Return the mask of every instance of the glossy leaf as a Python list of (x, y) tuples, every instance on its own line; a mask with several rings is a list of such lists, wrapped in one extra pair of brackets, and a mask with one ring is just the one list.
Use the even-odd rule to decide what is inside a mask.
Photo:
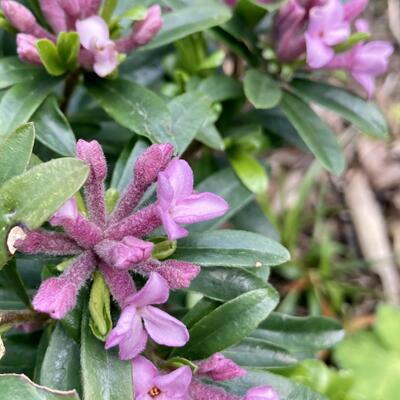
[(27, 307), (31, 307), (30, 299), (24, 284), (22, 280), (19, 272), (17, 268), (15, 259), (13, 259), (8, 263), (7, 267), (0, 271), (0, 285), (4, 288), (9, 288), (13, 290), (18, 297), (23, 303)]
[(0, 376), (0, 393), (5, 399), (22, 400), (79, 400), (79, 397), (75, 391), (63, 392), (47, 388), (36, 384), (31, 381), (24, 375), (5, 374)]
[(0, 104), (0, 136), (4, 136), (18, 128), (22, 124), (26, 123), (46, 98), (59, 82), (59, 81), (44, 74), (43, 74), (35, 80), (17, 84), (8, 90), (1, 99)]
[(255, 108), (264, 109), (272, 108), (278, 105), (282, 97), (282, 93), (278, 83), (266, 74), (252, 68), (251, 70), (247, 71), (244, 80), (244, 91), (248, 100), (252, 103)]
[(88, 174), (88, 168), (83, 162), (70, 158), (53, 160), (47, 163), (41, 164), (31, 169), (22, 175), (17, 176), (7, 181), (0, 189), (0, 239), (3, 244), (0, 253), (0, 266), (4, 265), (8, 257), (8, 252), (4, 245), (6, 236), (9, 229), (16, 224), (25, 224), (29, 229), (34, 229), (38, 227), (51, 216), (82, 186)]
[(27, 124), (22, 126), (2, 140), (0, 140), (0, 186), (9, 179), (15, 176), (23, 173), (26, 169), (30, 160), (32, 152), (35, 136), (35, 130), (33, 124)]
[(55, 96), (51, 94), (44, 102), (35, 113), (32, 118), (35, 124), (36, 130), (36, 136), (39, 141), (46, 146), (57, 153), (66, 156), (75, 156), (75, 151), (76, 139), (69, 123), (59, 107)]
[(196, 135), (208, 119), (211, 112), (210, 103), (206, 96), (196, 92), (189, 92), (174, 98), (168, 105), (168, 108), (171, 114), (172, 120), (172, 129), (176, 138), (177, 148), (175, 149), (178, 154), (182, 154), (193, 140)]
[(207, 358), (216, 352), (221, 351), (239, 342), (255, 329), (261, 321), (267, 317), (277, 304), (279, 299), (278, 293), (271, 287), (264, 289), (260, 289), (248, 292), (222, 305), (193, 325), (190, 331), (190, 339), (188, 343), (185, 347), (176, 349), (172, 354), (195, 360)]
[(61, 324), (58, 323), (51, 336), (42, 364), (40, 372), (40, 384), (54, 389), (66, 391), (69, 390), (75, 390), (79, 391), (80, 387), (80, 368), (79, 347), (75, 341), (67, 335)]
[(41, 73), (40, 69), (19, 60), (19, 58), (13, 56), (11, 57), (5, 57), (0, 59), (0, 89), (4, 89), (14, 85), (20, 83), (33, 80), (37, 78)]
[(285, 91), (281, 104), (283, 110), (289, 120), (294, 126), (303, 140), (311, 151), (324, 166), (328, 170), (336, 174), (340, 174), (343, 170), (345, 166), (345, 162), (344, 157), (334, 134), (331, 130), (308, 105), (295, 95)]
[(59, 55), (57, 47), (55, 43), (49, 39), (39, 39), (36, 44), (37, 49), (40, 57), (40, 59), (44, 66), (47, 72), (51, 75), (56, 76), (60, 76), (64, 74), (67, 70), (66, 65), (64, 65), (63, 61)]
[(104, 348), (104, 343), (94, 337), (89, 327), (89, 315), (87, 311), (84, 314), (82, 325), (81, 352), (82, 381), (84, 397), (86, 399), (117, 400), (133, 400), (132, 373), (131, 362), (119, 360), (118, 356), (115, 349), (106, 351)]
[(367, 101), (353, 94), (346, 90), (324, 83), (303, 79), (297, 79), (292, 82), (292, 87), (298, 95), (306, 100), (313, 102), (325, 107), (330, 110), (337, 113), (345, 119), (355, 124), (359, 129), (365, 133), (378, 138), (386, 137), (388, 134), (388, 127), (384, 117), (375, 104), (370, 101)]
[(140, 135), (148, 137), (151, 141), (159, 143), (170, 143), (175, 144), (175, 138), (172, 131), (172, 123), (171, 116), (165, 103), (160, 97), (153, 92), (133, 82), (121, 79), (110, 80), (100, 79), (88, 80), (87, 84), (90, 94), (94, 96), (107, 113), (120, 124)]
[(62, 62), (68, 70), (72, 70), (77, 67), (79, 51), (80, 49), (80, 40), (78, 32), (59, 32), (57, 40), (57, 50), (60, 58)]
[(210, 28), (221, 24), (228, 20), (231, 16), (231, 11), (228, 7), (213, 1), (207, 0), (197, 4), (182, 8), (167, 14), (163, 15), (164, 23), (163, 27), (159, 33), (148, 45), (144, 46), (143, 50), (153, 49), (176, 41), (194, 33), (203, 31)]
[(196, 140), (215, 150), (222, 151), (224, 150), (225, 146), (223, 139), (220, 133), (214, 125), (211, 124), (204, 127), (198, 132), (196, 136)]
[(207, 78), (201, 81), (196, 90), (202, 93), (208, 97), (211, 101), (216, 102), (220, 102), (241, 97), (243, 93), (240, 83), (236, 80), (230, 77), (223, 75), (216, 75)]
[(190, 286), (190, 290), (196, 291), (212, 299), (219, 301), (228, 301), (235, 298), (244, 293), (253, 290), (267, 287), (267, 284), (261, 279), (255, 275), (243, 269), (239, 268), (234, 269), (227, 267), (210, 267), (208, 268), (203, 268), (197, 278), (193, 280)]
[(239, 344), (224, 351), (224, 355), (234, 361), (241, 366), (249, 368), (265, 368), (287, 366), (296, 363), (298, 360), (285, 349), (272, 344), (266, 341), (254, 338), (246, 338)]
[(221, 225), (228, 220), (255, 198), (254, 194), (244, 187), (242, 183), (230, 167), (211, 175), (197, 186), (196, 190), (200, 192), (212, 192), (221, 196), (228, 202), (230, 207), (227, 213), (222, 217), (190, 226), (189, 230), (192, 232), (201, 232), (213, 229)]
[(337, 321), (332, 319), (321, 317), (296, 317), (273, 312), (266, 320), (261, 323), (257, 330), (253, 332), (251, 336), (257, 338), (264, 340), (294, 352), (303, 352), (308, 351), (315, 352), (323, 349), (332, 347), (343, 339), (344, 335), (343, 329)]
[(289, 260), (290, 256), (287, 250), (280, 244), (266, 237), (250, 232), (234, 230), (216, 230), (216, 231), (198, 234), (192, 234), (188, 237), (179, 241), (177, 249), (173, 256), (174, 258), (188, 261), (206, 267), (220, 266), (231, 267), (253, 267), (272, 266), (281, 264)]
[(221, 383), (220, 385), (224, 387), (233, 393), (240, 395), (245, 394), (250, 388), (259, 386), (268, 385), (273, 387), (278, 393), (281, 400), (327, 400), (326, 397), (300, 384), (278, 375), (263, 371), (249, 371), (244, 377)]

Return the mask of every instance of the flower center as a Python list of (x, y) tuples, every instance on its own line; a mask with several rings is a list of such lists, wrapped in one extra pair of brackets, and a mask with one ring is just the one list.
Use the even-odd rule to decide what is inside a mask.
[(161, 390), (158, 387), (154, 387), (150, 389), (148, 393), (150, 397), (154, 398), (160, 395), (161, 394)]

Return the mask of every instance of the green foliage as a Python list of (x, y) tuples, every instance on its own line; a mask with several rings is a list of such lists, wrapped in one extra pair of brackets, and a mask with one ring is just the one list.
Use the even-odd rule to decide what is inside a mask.
[(400, 388), (398, 379), (400, 368), (400, 345), (398, 333), (400, 326), (400, 311), (395, 307), (383, 304), (379, 307), (376, 320), (372, 330), (361, 331), (347, 337), (335, 350), (335, 358), (341, 367), (348, 369), (353, 373), (354, 381), (354, 386), (352, 393), (362, 399), (369, 400), (393, 400), (397, 399)]

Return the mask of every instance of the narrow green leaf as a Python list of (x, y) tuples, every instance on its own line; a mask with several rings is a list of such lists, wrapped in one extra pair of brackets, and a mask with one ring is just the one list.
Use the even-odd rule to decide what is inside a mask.
[(89, 399), (114, 400), (133, 400), (132, 373), (131, 363), (128, 361), (123, 361), (118, 358), (115, 349), (109, 350), (104, 350), (104, 343), (96, 339), (93, 335), (89, 327), (89, 313), (85, 311), (82, 323), (81, 354), (82, 379), (84, 398)]
[(211, 111), (210, 107), (211, 105), (206, 96), (196, 92), (188, 92), (173, 99), (168, 105), (169, 110), (173, 121), (172, 129), (176, 138), (177, 148), (176, 150), (178, 154), (182, 154), (186, 149), (207, 120)]
[(4, 399), (23, 400), (79, 400), (79, 397), (75, 391), (63, 392), (51, 389), (35, 384), (24, 375), (6, 374), (0, 376), (0, 393)]
[(41, 73), (40, 69), (37, 68), (27, 63), (22, 62), (19, 58), (13, 56), (11, 57), (4, 57), (0, 59), (0, 89), (4, 89), (12, 86), (16, 84), (36, 79)]
[(276, 107), (280, 102), (283, 95), (278, 83), (266, 74), (254, 69), (252, 69), (247, 71), (244, 80), (244, 91), (248, 100), (252, 103), (255, 108), (260, 109), (266, 109)]
[(360, 130), (369, 135), (379, 138), (385, 138), (388, 134), (388, 127), (384, 117), (375, 104), (369, 101), (363, 99), (344, 89), (333, 86), (325, 83), (317, 82), (305, 79), (297, 79), (292, 82), (292, 89), (301, 97), (306, 100), (317, 103), (326, 108), (337, 113), (345, 119), (355, 124)]
[(227, 267), (209, 267), (207, 268), (203, 268), (197, 278), (192, 281), (189, 289), (200, 293), (212, 299), (223, 302), (231, 300), (249, 291), (267, 287), (266, 283), (255, 275), (243, 269), (239, 268), (234, 269)]
[(60, 32), (57, 38), (57, 50), (60, 59), (63, 65), (69, 70), (73, 70), (77, 67), (78, 63), (78, 58), (80, 47), (80, 40), (78, 32)]
[(249, 232), (234, 230), (216, 230), (216, 231), (197, 234), (192, 234), (188, 237), (179, 241), (177, 250), (174, 254), (174, 258), (188, 261), (206, 267), (220, 266), (231, 267), (257, 267), (278, 265), (288, 261), (290, 258), (288, 251), (280, 244), (264, 236)]
[(344, 336), (344, 331), (340, 324), (335, 320), (322, 317), (296, 317), (273, 312), (259, 327), (251, 336), (257, 338), (265, 340), (289, 350), (292, 352), (303, 352), (310, 351), (314, 352), (331, 347), (342, 340)]
[(70, 124), (60, 109), (55, 95), (50, 95), (36, 111), (32, 118), (35, 124), (36, 130), (36, 136), (39, 141), (47, 147), (59, 154), (66, 156), (74, 156), (75, 152), (76, 140)]
[(59, 82), (59, 80), (49, 77), (48, 75), (43, 74), (35, 80), (17, 84), (10, 88), (0, 100), (0, 137), (12, 132), (21, 125), (27, 122), (49, 94)]
[(220, 25), (227, 21), (231, 16), (231, 10), (226, 6), (210, 0), (205, 0), (193, 6), (188, 6), (163, 15), (164, 23), (163, 27), (157, 36), (147, 45), (142, 48), (144, 50), (153, 49), (176, 41), (197, 32), (203, 31), (212, 27)]
[(0, 250), (0, 266), (4, 265), (8, 257), (8, 251), (5, 247), (6, 238), (8, 231), (13, 225), (20, 224), (25, 224), (29, 229), (34, 229), (38, 227), (57, 211), (82, 185), (86, 179), (88, 174), (88, 167), (82, 162), (77, 159), (61, 159), (53, 160), (47, 163), (41, 164), (29, 170), (22, 175), (17, 176), (7, 181), (0, 189), (0, 242), (3, 244)]
[(223, 75), (216, 75), (207, 78), (201, 81), (196, 90), (202, 93), (208, 97), (211, 101), (216, 102), (220, 102), (232, 99), (239, 98), (243, 95), (241, 84), (236, 80), (230, 77)]
[(310, 107), (307, 103), (303, 102), (300, 98), (288, 92), (285, 91), (281, 104), (283, 110), (288, 119), (294, 126), (303, 140), (311, 151), (324, 166), (328, 170), (338, 175), (342, 172), (345, 166), (345, 161), (344, 157), (333, 132), (319, 117)]
[(221, 351), (239, 342), (255, 329), (261, 321), (265, 319), (278, 303), (279, 297), (277, 292), (271, 287), (268, 288), (255, 290), (244, 294), (222, 305), (196, 323), (190, 330), (190, 339), (188, 343), (185, 347), (173, 350), (173, 355), (177, 355), (194, 360), (207, 358), (216, 352)]
[(110, 80), (100, 79), (92, 79), (87, 81), (88, 90), (92, 96), (94, 96), (107, 113), (120, 124), (140, 135), (148, 137), (151, 141), (159, 143), (170, 143), (175, 144), (175, 138), (172, 132), (172, 122), (170, 114), (164, 101), (157, 95), (153, 92), (133, 82), (121, 79)]
[(17, 129), (17, 130), (2, 140), (0, 138), (0, 186), (9, 179), (24, 172), (27, 167), (31, 157), (35, 135), (35, 130), (33, 124), (26, 124)]
[(220, 133), (214, 125), (210, 124), (200, 129), (196, 136), (196, 140), (204, 144), (209, 147), (218, 151), (224, 151), (225, 145), (223, 139)]
[(59, 76), (63, 75), (66, 71), (66, 67), (58, 52), (57, 47), (51, 40), (47, 39), (39, 39), (36, 44), (37, 49), (39, 53), (40, 58), (44, 66), (49, 74), (55, 76)]
[(40, 384), (50, 388), (64, 391), (71, 390), (75, 390), (80, 391), (80, 368), (79, 347), (75, 341), (67, 335), (60, 323), (58, 323), (51, 336), (43, 361), (40, 372)]
[(216, 309), (221, 303), (204, 297), (198, 301), (183, 317), (182, 321), (186, 326), (189, 329), (204, 317)]

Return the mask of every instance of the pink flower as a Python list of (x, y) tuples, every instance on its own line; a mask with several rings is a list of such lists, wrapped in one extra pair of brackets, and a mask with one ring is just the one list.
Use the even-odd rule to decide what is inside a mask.
[(216, 218), (226, 213), (229, 207), (225, 200), (215, 194), (206, 192), (197, 194), (193, 193), (193, 173), (187, 162), (176, 158), (170, 162), (164, 172), (160, 172), (158, 179), (157, 191), (158, 203), (158, 210), (164, 227), (170, 240), (175, 240), (184, 237), (188, 234), (187, 230), (180, 226), (182, 224), (191, 224)]
[(205, 375), (209, 377), (215, 381), (224, 381), (234, 379), (246, 375), (246, 371), (237, 365), (236, 363), (229, 359), (224, 357), (221, 353), (216, 353), (210, 357), (206, 360), (200, 362), (198, 372), (199, 375)]
[(189, 386), (192, 379), (192, 373), (190, 368), (186, 366), (181, 367), (168, 374), (160, 374), (156, 367), (148, 360), (142, 356), (138, 356), (132, 361), (133, 369), (133, 379), (135, 395), (135, 400), (151, 400), (155, 399), (164, 400), (187, 400)]
[(158, 344), (174, 347), (180, 347), (185, 345), (190, 337), (184, 324), (163, 311), (153, 306), (153, 304), (162, 304), (166, 302), (169, 296), (169, 288), (167, 283), (161, 276), (156, 273), (152, 273), (145, 286), (137, 293), (127, 298), (120, 317), (116, 326), (109, 335), (106, 342), (106, 350), (119, 344), (119, 354), (121, 359), (126, 360), (134, 358), (143, 351), (147, 343), (148, 335)]
[(389, 43), (384, 41), (373, 41), (368, 43), (359, 44), (349, 51), (338, 55), (325, 67), (331, 69), (341, 69), (348, 70), (356, 81), (366, 90), (368, 97), (372, 96), (375, 90), (375, 79), (387, 71), (389, 59), (394, 50), (393, 46)]
[(94, 60), (93, 69), (99, 76), (104, 77), (112, 73), (116, 68), (118, 64), (118, 54), (115, 43), (110, 38), (108, 26), (104, 20), (99, 16), (93, 16), (83, 20), (78, 20), (76, 23), (76, 30), (80, 37), (81, 44), (84, 48), (92, 53)]
[(247, 393), (244, 398), (244, 400), (280, 400), (279, 396), (273, 388), (269, 386), (261, 386), (250, 389)]
[(108, 264), (110, 264), (119, 269), (127, 269), (131, 268), (135, 265), (148, 259), (151, 255), (154, 245), (153, 243), (141, 240), (131, 236), (126, 236), (120, 241), (104, 240), (96, 245), (95, 248), (96, 253)]
[(340, 0), (327, 0), (326, 4), (322, 6), (312, 8), (310, 12), (310, 20), (307, 32), (305, 34), (307, 53), (307, 62), (310, 67), (315, 68), (321, 68), (330, 62), (334, 57), (335, 53), (332, 47), (346, 40), (350, 34), (350, 27), (348, 22), (344, 18), (344, 10)]
[(368, 0), (349, 0), (351, 1), (347, 1), (344, 5), (344, 19), (349, 22), (353, 21), (356, 18), (364, 11), (368, 4)]
[(36, 65), (40, 65), (42, 64), (36, 45), (38, 39), (34, 36), (28, 34), (20, 33), (16, 37), (17, 48), (17, 52), (20, 59), (26, 62)]

